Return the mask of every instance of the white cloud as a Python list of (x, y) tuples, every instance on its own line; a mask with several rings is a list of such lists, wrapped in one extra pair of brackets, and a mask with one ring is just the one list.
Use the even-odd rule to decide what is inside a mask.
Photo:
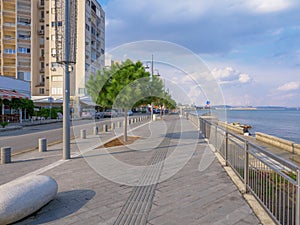
[(214, 68), (212, 71), (212, 73), (215, 77), (218, 80), (219, 84), (246, 84), (251, 82), (252, 80), (252, 79), (249, 74), (242, 73), (238, 71), (231, 67), (227, 67), (225, 68)]
[(240, 74), (239, 77), (239, 81), (242, 83), (248, 83), (252, 80), (250, 76), (247, 74)]
[(247, 1), (247, 5), (248, 5), (250, 9), (259, 13), (268, 13), (282, 11), (287, 9), (293, 6), (296, 2), (293, 0), (249, 0), (251, 1)]
[(296, 82), (289, 82), (287, 83), (286, 83), (283, 85), (277, 88), (277, 90), (282, 91), (289, 91), (298, 90), (300, 87), (300, 83)]

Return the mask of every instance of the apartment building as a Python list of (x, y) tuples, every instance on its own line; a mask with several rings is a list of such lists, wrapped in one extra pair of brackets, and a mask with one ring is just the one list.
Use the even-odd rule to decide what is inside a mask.
[(10, 77), (27, 81), (31, 81), (31, 40), (30, 42), (31, 34), (31, 1), (27, 0), (0, 0), (0, 68), (0, 75)]
[[(64, 69), (61, 65), (56, 63), (55, 28), (55, 0), (32, 0), (32, 15), (31, 38), (31, 67), (32, 75), (31, 90), (33, 99), (46, 99), (50, 97), (54, 99), (61, 99), (63, 95), (63, 81)], [(101, 6), (97, 0), (77, 0), (77, 51), (76, 64), (70, 67), (70, 89), (71, 100), (86, 95), (85, 85), (91, 73), (94, 73), (104, 66), (105, 38), (105, 14)], [(58, 21), (58, 26), (62, 25), (64, 21)]]

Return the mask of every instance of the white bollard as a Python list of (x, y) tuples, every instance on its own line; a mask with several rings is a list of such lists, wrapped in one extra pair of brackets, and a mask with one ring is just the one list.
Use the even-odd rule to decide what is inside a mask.
[(93, 133), (94, 135), (98, 135), (98, 127), (97, 126), (93, 128)]
[(83, 129), (81, 130), (80, 131), (80, 135), (81, 139), (86, 139), (86, 131), (87, 130)]
[(47, 150), (47, 139), (45, 138), (40, 138), (39, 141), (39, 152), (46, 152)]
[(104, 124), (103, 127), (103, 132), (108, 132), (108, 128), (107, 124)]
[(11, 163), (11, 147), (2, 147), (1, 150), (1, 164), (4, 164)]

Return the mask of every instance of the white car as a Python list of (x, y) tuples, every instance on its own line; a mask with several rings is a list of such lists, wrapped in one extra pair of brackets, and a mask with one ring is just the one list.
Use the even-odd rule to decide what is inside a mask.
[(104, 117), (117, 117), (118, 115), (117, 111), (113, 109), (109, 109), (104, 112)]
[(81, 116), (83, 120), (84, 119), (95, 119), (96, 110), (94, 109), (83, 109), (82, 112)]

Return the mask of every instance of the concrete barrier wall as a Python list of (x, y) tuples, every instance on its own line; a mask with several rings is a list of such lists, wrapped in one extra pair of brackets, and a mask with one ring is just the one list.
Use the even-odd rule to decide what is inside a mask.
[(297, 144), (291, 141), (280, 138), (270, 135), (258, 132), (255, 133), (256, 137), (256, 140), (259, 141), (266, 143), (279, 148), (283, 149), (292, 153), (299, 154), (300, 156), (300, 144)]
[(218, 125), (229, 130), (230, 131), (232, 131), (236, 133), (244, 135), (242, 134), (244, 134), (243, 132), (243, 128), (241, 127), (230, 124), (220, 121), (219, 120)]

